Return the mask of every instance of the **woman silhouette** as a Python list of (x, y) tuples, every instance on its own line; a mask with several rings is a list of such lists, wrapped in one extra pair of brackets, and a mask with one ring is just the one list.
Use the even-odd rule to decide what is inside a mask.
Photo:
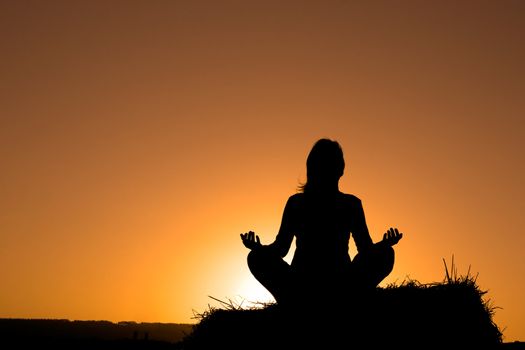
[[(274, 242), (268, 245), (262, 245), (258, 236), (252, 231), (241, 234), (242, 243), (251, 250), (248, 256), (248, 265), (255, 278), (270, 291), (278, 303), (286, 303), (320, 294), (349, 293), (356, 291), (360, 292), (375, 288), (392, 270), (394, 263), (394, 251), (392, 247), (402, 238), (402, 234), (395, 228), (390, 228), (384, 235), (382, 241), (374, 244), (368, 230), (361, 201), (356, 196), (340, 192), (338, 184), (345, 167), (343, 152), (338, 142), (327, 139), (320, 139), (315, 144), (307, 157), (307, 182), (300, 187), (300, 192), (289, 197), (285, 207), (279, 231)], [(296, 240), (296, 249), (290, 266), (283, 258), (287, 255), (294, 236)], [(352, 261), (348, 253), (350, 236), (354, 239), (358, 253)]]

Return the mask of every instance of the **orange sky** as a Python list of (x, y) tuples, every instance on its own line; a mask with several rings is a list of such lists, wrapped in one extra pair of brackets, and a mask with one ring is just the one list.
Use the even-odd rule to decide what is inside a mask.
[(212, 297), (253, 300), (269, 297), (250, 275), (245, 262), (246, 253), (238, 234), (254, 229), (266, 244), (274, 239), (286, 199), (305, 178), (305, 157), (319, 137), (336, 138), (343, 148), (348, 166), (340, 188), (361, 198), (374, 241), (390, 226), (398, 226), (406, 235), (397, 248), (397, 263), (386, 283), (403, 281), (407, 276), (425, 283), (444, 279), (443, 259), (455, 258), (459, 273), (479, 273), (478, 282), (498, 309), (495, 318), (507, 341), (525, 340), (524, 215), (525, 83), (525, 3), (521, 1), (410, 2), (369, 1), (358, 4), (341, 1), (189, 1), (3, 1), (0, 5), (0, 261), (0, 317), (29, 317), (177, 322), (194, 322), (192, 310), (204, 311)]

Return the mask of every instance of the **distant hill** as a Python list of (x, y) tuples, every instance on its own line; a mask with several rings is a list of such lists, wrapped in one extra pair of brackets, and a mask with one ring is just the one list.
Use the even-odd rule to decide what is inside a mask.
[[(189, 324), (124, 322), (114, 323), (107, 321), (75, 321), (56, 319), (5, 319), (0, 319), (0, 346), (5, 343), (16, 344), (45, 344), (54, 346), (59, 345), (74, 345), (75, 349), (81, 343), (83, 348), (105, 348), (100, 344), (146, 344), (150, 345), (173, 344), (178, 342), (185, 336), (191, 333), (193, 325)], [(87, 347), (90, 343), (94, 347)]]

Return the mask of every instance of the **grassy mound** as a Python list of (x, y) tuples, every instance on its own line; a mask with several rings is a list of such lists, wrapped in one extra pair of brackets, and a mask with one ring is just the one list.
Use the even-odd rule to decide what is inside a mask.
[(439, 283), (423, 284), (413, 280), (406, 281), (401, 284), (378, 288), (367, 296), (359, 295), (349, 296), (347, 300), (330, 300), (310, 301), (295, 307), (285, 307), (275, 304), (266, 304), (248, 308), (224, 302), (222, 308), (212, 308), (199, 315), (200, 321), (186, 338), (178, 344), (180, 349), (248, 349), (313, 348), (348, 349), (378, 348), (382, 346), (397, 348), (403, 347), (432, 348), (462, 348), (466, 349), (498, 347), (502, 342), (502, 333), (492, 319), (494, 308), (483, 298), (485, 294), (476, 284), (476, 278), (469, 274), (458, 277), (454, 265), (450, 274), (445, 263), (446, 275), (445, 280)]

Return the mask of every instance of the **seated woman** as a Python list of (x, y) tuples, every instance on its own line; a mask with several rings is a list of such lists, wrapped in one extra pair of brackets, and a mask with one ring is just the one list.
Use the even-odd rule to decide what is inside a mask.
[[(314, 145), (307, 158), (307, 182), (300, 188), (300, 192), (289, 197), (285, 207), (280, 228), (274, 242), (268, 245), (262, 245), (258, 236), (252, 231), (241, 234), (242, 243), (251, 250), (248, 256), (248, 265), (253, 275), (274, 297), (279, 304), (292, 302), (322, 295), (330, 297), (335, 294), (342, 296), (354, 292), (361, 292), (373, 289), (392, 271), (394, 263), (394, 251), (392, 247), (403, 237), (397, 228), (390, 228), (384, 235), (382, 241), (374, 244), (368, 230), (362, 205), (359, 197), (339, 192), (339, 180), (344, 172), (345, 164), (342, 150), (338, 142), (327, 139), (320, 139)], [(289, 250), (294, 236), (296, 240), (296, 249), (290, 266), (284, 259)], [(355, 242), (358, 253), (352, 261), (348, 252), (351, 235)]]

